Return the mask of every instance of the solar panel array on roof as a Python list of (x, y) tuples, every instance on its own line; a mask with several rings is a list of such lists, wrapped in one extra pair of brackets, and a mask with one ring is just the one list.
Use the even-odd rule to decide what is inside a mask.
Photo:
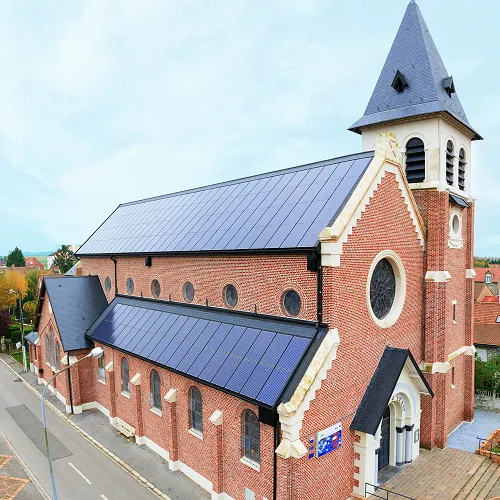
[(78, 251), (78, 255), (180, 252), (201, 251), (226, 251), (270, 249), (312, 248), (317, 245), (319, 232), (336, 218), (373, 157), (373, 151), (284, 170), (150, 199), (120, 205)]
[(325, 332), (321, 331), (317, 334), (315, 323), (255, 316), (245, 313), (138, 299), (117, 296), (87, 334), (90, 338), (233, 393), (267, 406), (275, 407), (281, 395), (294, 373), (311, 343)]

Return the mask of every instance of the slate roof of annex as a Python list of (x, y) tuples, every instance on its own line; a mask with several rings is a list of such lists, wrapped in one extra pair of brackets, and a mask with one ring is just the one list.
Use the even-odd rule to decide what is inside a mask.
[(327, 327), (310, 321), (273, 317), (253, 313), (117, 295), (88, 331), (87, 336), (93, 340), (112, 347), (228, 393), (264, 406), (274, 408), (283, 400), (289, 400), (304, 374), (327, 331)]
[[(444, 85), (444, 80), (450, 76), (447, 71), (417, 4), (412, 0), (408, 6), (363, 117), (352, 125), (349, 130), (360, 133), (361, 128), (369, 125), (435, 113), (444, 112), (448, 113), (462, 124), (474, 134), (474, 139), (483, 139), (470, 125), (456, 92), (449, 96)], [(391, 86), (398, 70), (402, 74), (408, 85), (400, 94)]]
[(319, 233), (326, 225), (331, 225), (341, 211), (374, 156), (374, 152), (366, 152), (291, 168), (120, 205), (89, 238), (76, 253), (80, 255), (152, 254), (178, 252), (203, 252), (308, 249), (316, 247)]

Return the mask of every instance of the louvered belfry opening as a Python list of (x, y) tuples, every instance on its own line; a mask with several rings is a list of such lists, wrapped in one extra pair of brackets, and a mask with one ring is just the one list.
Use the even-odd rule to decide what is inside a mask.
[(406, 148), (406, 175), (408, 183), (414, 183), (423, 182), (425, 178), (425, 153), (424, 144), (422, 140), (418, 138), (413, 138), (408, 141)]
[(449, 185), (453, 185), (454, 177), (454, 146), (452, 141), (448, 141), (446, 151), (446, 180)]
[(458, 169), (458, 185), (460, 190), (465, 190), (465, 174), (466, 162), (465, 151), (462, 147), (459, 152)]

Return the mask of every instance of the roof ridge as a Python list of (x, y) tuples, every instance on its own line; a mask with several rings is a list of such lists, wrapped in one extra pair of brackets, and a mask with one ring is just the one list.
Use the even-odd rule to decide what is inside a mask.
[(156, 196), (122, 203), (118, 206), (121, 207), (158, 200), (180, 195), (203, 191), (207, 189), (212, 189), (216, 187), (221, 187), (264, 178), (302, 170), (310, 168), (314, 166), (324, 166), (330, 163), (336, 163), (354, 160), (369, 157), (374, 155), (374, 151), (363, 152), (355, 153), (309, 163), (258, 174), (248, 176), (206, 185)]

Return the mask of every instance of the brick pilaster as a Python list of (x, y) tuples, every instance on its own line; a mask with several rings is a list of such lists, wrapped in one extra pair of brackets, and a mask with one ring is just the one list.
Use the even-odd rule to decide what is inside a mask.
[(136, 415), (136, 437), (142, 437), (144, 433), (143, 430), (142, 400), (141, 381), (141, 376), (138, 372), (131, 380), (131, 398), (134, 402), (135, 411)]
[(114, 362), (112, 361), (106, 365), (105, 369), (107, 373), (109, 390), (109, 401), (110, 399), (109, 416), (111, 418), (116, 417), (116, 402), (115, 383), (116, 385), (115, 379)]
[(217, 475), (215, 480), (213, 483), (213, 488), (216, 493), (222, 493), (224, 490), (223, 444), (223, 412), (219, 410), (216, 410), (209, 419), (215, 425), (215, 437), (216, 445), (213, 447), (214, 451), (214, 458), (217, 470)]
[(164, 398), (168, 404), (170, 425), (171, 433), (171, 437), (169, 445), (169, 449), (170, 469), (178, 470), (174, 467), (171, 465), (176, 463), (178, 459), (178, 431), (177, 416), (176, 393), (176, 389), (172, 388), (167, 392)]

